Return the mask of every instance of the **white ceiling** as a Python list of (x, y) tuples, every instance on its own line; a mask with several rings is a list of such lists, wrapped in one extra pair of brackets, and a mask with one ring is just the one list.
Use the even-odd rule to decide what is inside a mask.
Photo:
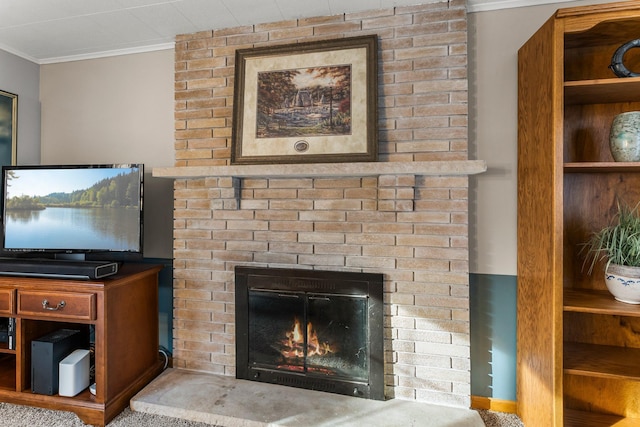
[[(175, 36), (201, 31), (279, 21), (305, 17), (324, 16), (399, 6), (439, 2), (443, 0), (0, 0), (0, 49), (40, 64), (172, 48)], [(570, 0), (468, 0), (469, 12), (565, 1)]]

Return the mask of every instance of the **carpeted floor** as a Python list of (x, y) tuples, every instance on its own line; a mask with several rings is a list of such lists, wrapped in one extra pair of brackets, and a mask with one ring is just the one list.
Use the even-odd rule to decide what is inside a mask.
[[(0, 403), (0, 427), (85, 427), (84, 423), (73, 413), (43, 409), (4, 403)], [(108, 425), (108, 427), (212, 427), (207, 424), (132, 411), (127, 408), (112, 421)], [(516, 415), (489, 411), (479, 410), (480, 416), (488, 427), (524, 427)]]
[(478, 410), (478, 412), (487, 427), (524, 427), (524, 425), (517, 415), (514, 414), (497, 412), (485, 410)]
[[(56, 411), (38, 408), (4, 403), (0, 403), (0, 427), (84, 427), (86, 426), (74, 413), (62, 411)], [(173, 418), (137, 412), (134, 412), (127, 408), (107, 425), (111, 427), (207, 427), (211, 427), (210, 425)]]

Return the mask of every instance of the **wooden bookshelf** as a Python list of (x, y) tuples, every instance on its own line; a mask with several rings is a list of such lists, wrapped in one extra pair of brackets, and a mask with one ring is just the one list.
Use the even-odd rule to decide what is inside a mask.
[[(617, 78), (609, 68), (613, 53), (620, 45), (638, 37), (640, 25), (640, 2), (624, 2), (560, 9), (520, 48), (518, 55), (518, 259), (517, 393), (518, 413), (526, 426), (614, 426), (640, 425), (640, 408), (637, 403), (640, 390), (640, 329), (640, 306), (618, 302), (606, 291), (603, 263), (598, 263), (593, 274), (585, 272), (582, 245), (593, 232), (608, 224), (615, 214), (618, 199), (634, 205), (640, 201), (640, 163), (619, 163), (614, 161), (609, 149), (609, 130), (614, 117), (622, 112), (640, 110), (640, 78)], [(640, 70), (640, 56), (629, 55), (628, 68)]]

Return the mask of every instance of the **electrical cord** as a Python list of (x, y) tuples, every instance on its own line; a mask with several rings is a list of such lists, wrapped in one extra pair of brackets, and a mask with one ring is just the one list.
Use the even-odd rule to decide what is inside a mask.
[(165, 360), (164, 363), (163, 370), (164, 370), (168, 367), (169, 359), (170, 358), (168, 350), (167, 351), (164, 347), (160, 346), (159, 351), (159, 353), (163, 355)]

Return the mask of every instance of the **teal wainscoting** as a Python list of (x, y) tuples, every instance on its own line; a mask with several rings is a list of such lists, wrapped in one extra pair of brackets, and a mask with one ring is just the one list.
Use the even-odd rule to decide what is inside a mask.
[(151, 258), (145, 258), (143, 262), (153, 264), (163, 265), (163, 269), (159, 272), (159, 286), (158, 290), (159, 296), (159, 345), (172, 354), (173, 306), (173, 265), (171, 259)]
[(470, 330), (471, 348), (471, 395), (510, 401), (516, 401), (516, 302), (517, 276), (476, 274), (470, 274), (470, 316), (471, 326)]

